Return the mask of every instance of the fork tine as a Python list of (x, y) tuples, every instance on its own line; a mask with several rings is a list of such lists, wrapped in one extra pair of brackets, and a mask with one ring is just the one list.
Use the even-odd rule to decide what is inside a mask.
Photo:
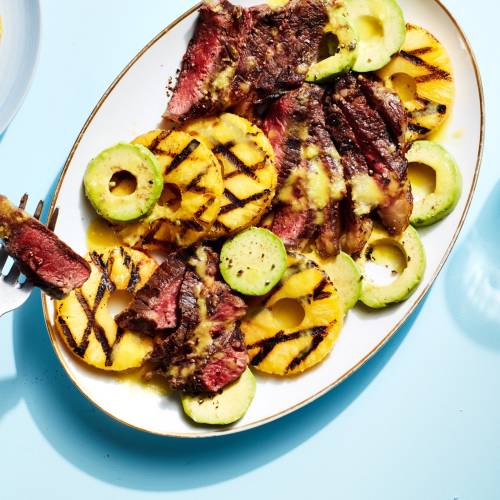
[(52, 213), (48, 222), (48, 228), (52, 231), (54, 230), (56, 225), (59, 213), (59, 208), (56, 208)]
[(0, 244), (0, 274), (2, 270), (8, 257), (8, 255), (4, 245)]
[(25, 209), (27, 204), (28, 199), (28, 195), (26, 192), (22, 197), (19, 204), (19, 209), (20, 207), (23, 211)]
[(17, 263), (14, 263), (12, 267), (9, 272), (4, 278), (5, 283), (12, 285), (14, 284), (19, 277), (21, 273), (21, 272)]
[(33, 217), (38, 220), (40, 219), (43, 209), (44, 202), (42, 201), (44, 200), (40, 200), (38, 203), (35, 211)]

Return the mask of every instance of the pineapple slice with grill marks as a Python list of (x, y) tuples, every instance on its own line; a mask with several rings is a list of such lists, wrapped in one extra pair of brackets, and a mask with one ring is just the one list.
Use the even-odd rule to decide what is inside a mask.
[(221, 168), (217, 160), (209, 148), (188, 134), (180, 131), (170, 131), (154, 130), (136, 138), (133, 143), (143, 145), (156, 155), (162, 170), (164, 181), (164, 189), (159, 201), (149, 216), (137, 223), (119, 226), (118, 235), (127, 246), (152, 248), (172, 245), (182, 247), (189, 246), (204, 238), (219, 214), (223, 188)]
[(274, 196), (277, 182), (277, 173), (274, 162), (274, 151), (267, 137), (261, 130), (246, 119), (230, 113), (225, 113), (218, 117), (201, 118), (187, 123), (181, 129), (205, 143), (213, 152), (222, 166), (224, 189), (220, 212), (209, 234), (212, 239), (232, 234), (257, 223), (270, 204)]
[(252, 305), (247, 316), (241, 324), (252, 365), (260, 371), (281, 376), (301, 373), (322, 361), (332, 349), (341, 329), (343, 320), (343, 310), (336, 290), (327, 275), (311, 260), (300, 254), (289, 254), (288, 267), (281, 281), (271, 294)]
[(151, 351), (153, 346), (151, 338), (128, 331), (121, 330), (117, 325), (108, 308), (111, 295), (116, 291), (125, 291), (133, 293), (142, 287), (150, 278), (157, 266), (155, 261), (141, 252), (127, 248), (120, 247), (107, 250), (103, 253), (92, 252), (87, 258), (91, 267), (91, 274), (87, 282), (79, 289), (75, 290), (63, 299), (55, 301), (56, 316), (55, 321), (57, 330), (72, 353), (89, 365), (103, 370), (120, 371), (141, 366), (145, 358)]
[(387, 87), (395, 89), (400, 96), (409, 115), (409, 123), (407, 135), (407, 141), (412, 141), (426, 137), (440, 127), (450, 115), (454, 99), (454, 83), (450, 58), (442, 44), (428, 31), (418, 26), (407, 24), (406, 40), (400, 52), (393, 57), (390, 63), (377, 73)]

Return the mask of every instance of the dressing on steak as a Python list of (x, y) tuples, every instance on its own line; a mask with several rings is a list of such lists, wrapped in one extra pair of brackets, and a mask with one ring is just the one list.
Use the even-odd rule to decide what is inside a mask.
[(195, 31), (183, 59), (177, 83), (164, 117), (178, 122), (191, 118), (221, 112), (235, 105), (245, 110), (245, 103), (254, 103), (279, 95), (285, 91), (300, 86), (304, 80), (310, 65), (316, 60), (323, 31), (328, 18), (323, 0), (292, 0), (279, 10), (263, 5), (247, 9), (233, 5), (226, 0), (216, 0), (202, 5)]
[(243, 47), (244, 42), (251, 26), (252, 19), (248, 10), (232, 4), (226, 0), (219, 0), (214, 2), (204, 3), (199, 10), (199, 18), (192, 38), (183, 59), (176, 87), (171, 98), (164, 116), (174, 121), (179, 121), (194, 117), (223, 111), (232, 104), (232, 100), (230, 84), (233, 78)]
[(178, 303), (180, 316), (178, 329), (167, 338), (156, 339), (156, 345), (149, 359), (158, 367), (157, 372), (166, 378), (170, 386), (175, 390), (193, 393), (215, 393), (239, 377), (248, 364), (248, 357), (240, 328), (240, 318), (246, 314), (246, 306), (242, 299), (232, 293), (228, 286), (217, 279), (218, 255), (210, 249), (205, 247), (199, 247), (190, 262), (190, 268), (185, 275), (179, 292)]
[(379, 113), (371, 107), (359, 84), (359, 80), (352, 74), (347, 74), (337, 80), (333, 86), (333, 93), (332, 100), (338, 107), (351, 127), (358, 147), (364, 156), (369, 167), (369, 173), (377, 182), (381, 198), (378, 207), (378, 213), (386, 229), (392, 234), (400, 234), (408, 227), (413, 205), (411, 187), (407, 177), (407, 163), (403, 151), (391, 138), (388, 127)]
[(275, 160), (281, 182), (281, 188), (276, 198), (276, 204), (270, 229), (281, 238), (289, 249), (302, 250), (311, 239), (315, 239), (317, 248), (321, 255), (325, 257), (338, 254), (340, 247), (339, 242), (341, 229), (339, 204), (346, 190), (340, 157), (326, 129), (322, 102), (324, 90), (318, 86), (305, 83), (298, 89), (291, 91), (280, 98), (271, 106), (263, 126), (275, 151)]
[(37, 220), (22, 210), (12, 205), (4, 196), (0, 195), (0, 239), (4, 239), (6, 252), (17, 262), (22, 273), (36, 286), (52, 297), (60, 299), (73, 290), (82, 286), (90, 275), (90, 266), (85, 260), (59, 239), (56, 235)]

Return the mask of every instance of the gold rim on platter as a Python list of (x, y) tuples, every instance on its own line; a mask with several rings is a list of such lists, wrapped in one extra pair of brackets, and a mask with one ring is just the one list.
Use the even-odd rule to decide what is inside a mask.
[[(155, 432), (129, 423), (112, 414), (95, 402), (80, 386), (73, 376), (61, 352), (61, 347), (58, 343), (55, 329), (50, 321), (48, 311), (48, 297), (42, 293), (42, 306), (46, 325), (52, 345), (58, 358), (69, 377), (81, 393), (85, 397), (111, 418), (129, 427), (152, 434), (163, 436), (183, 438), (200, 438), (220, 436), (242, 432), (271, 422), (307, 405), (325, 394), (345, 380), (362, 366), (386, 344), (413, 313), (433, 284), (447, 260), (461, 231), (470, 207), (477, 183), (483, 154), (485, 117), (483, 86), (476, 58), (469, 42), (461, 27), (446, 6), (442, 4), (440, 0), (433, 0), (443, 11), (455, 27), (462, 40), (471, 60), (474, 69), (477, 88), (480, 100), (480, 139), (473, 179), (465, 206), (457, 228), (445, 253), (435, 272), (422, 292), (418, 295), (413, 304), (404, 316), (388, 333), (379, 344), (355, 365), (341, 376), (313, 395), (294, 405), (278, 413), (240, 427), (220, 428), (214, 428), (204, 432), (182, 433), (165, 433)], [(49, 212), (49, 219), (57, 205), (58, 195), (75, 152), (81, 140), (94, 117), (113, 90), (134, 64), (140, 59), (142, 55), (173, 28), (185, 19), (197, 11), (201, 5), (201, 1), (176, 19), (147, 44), (129, 63), (107, 89), (91, 113), (81, 130), (68, 156), (53, 196)]]

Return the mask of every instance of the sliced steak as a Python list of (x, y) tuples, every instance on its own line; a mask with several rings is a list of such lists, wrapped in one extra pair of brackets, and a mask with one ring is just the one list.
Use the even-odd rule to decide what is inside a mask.
[(359, 85), (358, 80), (351, 74), (347, 74), (337, 80), (334, 86), (333, 100), (342, 112), (345, 119), (349, 124), (354, 134), (357, 146), (364, 156), (374, 178), (380, 187), (381, 199), (379, 205), (378, 212), (383, 224), (390, 233), (395, 234), (400, 233), (405, 230), (408, 225), (413, 206), (410, 183), (407, 178), (407, 163), (403, 151), (393, 142), (383, 119), (369, 104)]
[[(332, 98), (328, 91), (325, 97), (325, 118), (327, 128), (341, 156), (341, 160), (348, 189), (346, 196), (342, 203), (341, 209), (343, 222), (341, 244), (342, 250), (351, 255), (358, 253), (365, 245), (371, 233), (372, 222), (369, 216), (372, 210), (378, 206), (378, 202), (382, 196), (380, 186), (375, 182), (353, 131), (343, 113)], [(373, 189), (376, 193), (375, 197), (368, 195)], [(372, 187), (366, 190), (365, 186)]]
[(158, 367), (158, 372), (166, 378), (173, 389), (193, 393), (215, 393), (239, 377), (248, 364), (248, 357), (239, 323), (240, 318), (246, 313), (246, 306), (242, 299), (232, 293), (228, 286), (217, 279), (218, 257), (212, 250), (202, 247), (197, 250), (196, 255), (190, 262), (192, 270), (186, 272), (179, 293), (180, 324), (177, 330), (169, 337), (156, 340), (156, 345), (150, 358)]
[(311, 239), (316, 239), (317, 248), (323, 256), (336, 255), (339, 250), (340, 225), (339, 202), (345, 194), (345, 183), (339, 155), (326, 128), (322, 101), (324, 92), (321, 87), (304, 83), (300, 88), (292, 91), (283, 96), (272, 105), (264, 124), (264, 129), (268, 135), (275, 151), (276, 163), (282, 181), (281, 188), (277, 195), (273, 221), (270, 227), (281, 238), (289, 249), (302, 250)]
[(178, 80), (164, 117), (178, 122), (186, 119), (219, 112), (234, 106), (248, 116), (252, 113), (253, 104), (278, 96), (287, 90), (301, 85), (311, 64), (316, 60), (324, 27), (328, 19), (323, 0), (291, 0), (285, 7), (274, 9), (264, 5), (246, 9), (233, 5), (226, 0), (216, 0), (202, 5), (195, 31), (183, 59)]
[(356, 255), (360, 253), (365, 246), (372, 232), (373, 226), (373, 221), (370, 215), (357, 215), (355, 209), (350, 191), (345, 199), (341, 203), (342, 222), (343, 230), (341, 241), (342, 250), (350, 255)]
[(398, 94), (394, 91), (386, 87), (381, 83), (373, 78), (369, 78), (362, 75), (358, 75), (358, 80), (362, 90), (370, 105), (378, 112), (385, 122), (391, 134), (393, 140), (404, 153), (406, 150), (406, 134), (408, 126), (408, 115)]
[(147, 283), (137, 292), (129, 306), (114, 319), (122, 329), (152, 335), (162, 334), (164, 330), (175, 328), (177, 324), (177, 311), (179, 291), (186, 271), (186, 265), (180, 255), (170, 254), (153, 274)]
[(179, 121), (194, 117), (221, 111), (232, 105), (231, 84), (242, 49), (242, 45), (250, 29), (252, 21), (251, 16), (248, 10), (232, 4), (226, 0), (204, 3), (200, 8), (198, 21), (194, 33), (182, 61), (181, 68), (177, 83), (165, 114), (165, 118), (175, 121)]
[(232, 86), (235, 101), (246, 100), (250, 94), (254, 100), (262, 100), (300, 86), (303, 82), (310, 66), (317, 58), (324, 27), (329, 20), (323, 0), (291, 0), (282, 8), (272, 9), (267, 6), (251, 7), (252, 27), (245, 44), (244, 52), (240, 58)]
[(52, 297), (60, 299), (73, 290), (83, 285), (90, 275), (90, 265), (63, 242), (51, 231), (38, 221), (22, 210), (15, 207), (5, 197), (0, 195), (0, 239), (4, 239), (6, 252), (16, 260), (22, 273), (35, 285)]

